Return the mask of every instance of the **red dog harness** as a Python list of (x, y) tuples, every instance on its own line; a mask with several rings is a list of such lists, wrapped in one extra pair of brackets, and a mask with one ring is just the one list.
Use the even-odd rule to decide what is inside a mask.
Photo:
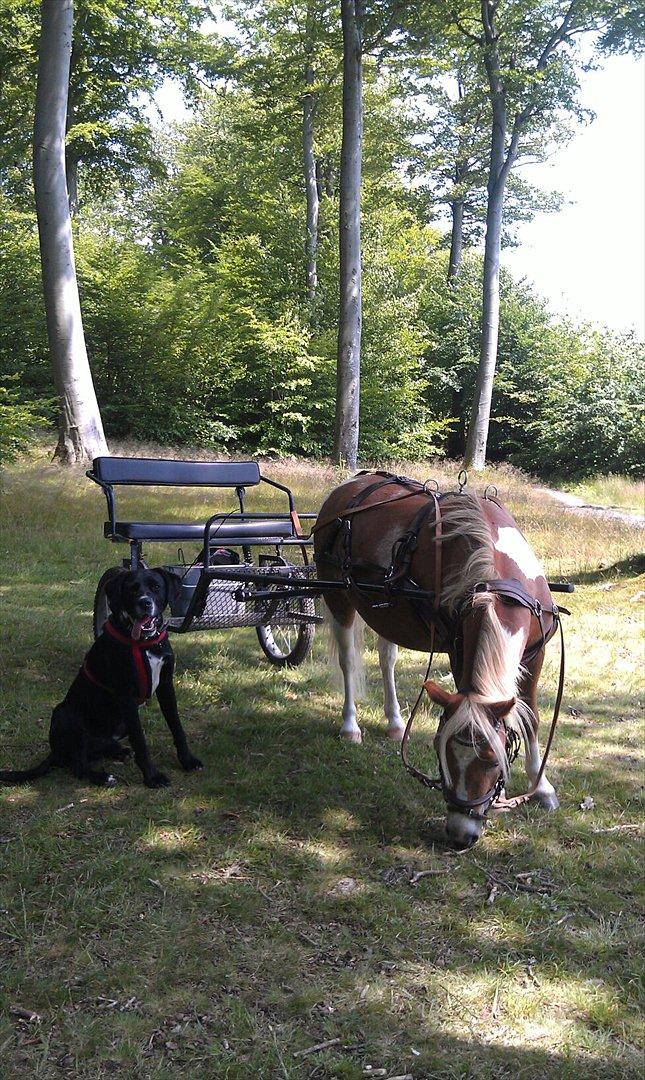
[[(103, 630), (122, 645), (126, 646), (131, 652), (139, 695), (138, 704), (142, 704), (152, 696), (152, 677), (149, 660), (145, 654), (148, 649), (163, 642), (168, 636), (166, 629), (154, 637), (141, 640), (136, 640), (122, 633), (108, 620), (104, 625)], [(116, 692), (114, 688), (107, 686), (98, 680), (90, 669), (87, 655), (83, 663), (82, 671), (89, 681), (100, 688), (112, 694)]]

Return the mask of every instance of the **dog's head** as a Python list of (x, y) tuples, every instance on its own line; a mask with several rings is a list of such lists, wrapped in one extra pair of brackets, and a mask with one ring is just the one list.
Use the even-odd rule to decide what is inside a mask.
[(140, 568), (132, 571), (124, 570), (118, 571), (106, 584), (106, 596), (113, 616), (128, 627), (133, 638), (137, 641), (141, 636), (150, 637), (157, 632), (162, 620), (162, 612), (168, 604), (178, 598), (181, 588), (181, 580), (177, 575), (163, 568), (149, 569)]

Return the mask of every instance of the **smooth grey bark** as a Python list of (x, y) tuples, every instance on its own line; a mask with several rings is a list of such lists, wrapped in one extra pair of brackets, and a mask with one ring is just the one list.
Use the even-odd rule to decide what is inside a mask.
[(457, 277), (462, 263), (464, 203), (463, 199), (453, 200), (451, 204), (452, 225), (451, 232), (451, 243), (448, 272), (447, 277), (449, 282), (453, 281)]
[(49, 345), (59, 403), (59, 439), (55, 455), (63, 463), (84, 462), (108, 451), (86, 351), (75, 268), (65, 166), (65, 136), (73, 20), (73, 0), (59, 0), (55, 3), (41, 0), (41, 26), (35, 116), (33, 172), (40, 245), (43, 287)]
[(488, 79), (492, 111), (492, 125), (484, 258), (480, 356), (464, 458), (464, 467), (479, 470), (484, 468), (489, 427), (499, 332), (499, 279), (504, 195), (508, 174), (516, 157), (518, 132), (514, 132), (508, 152), (506, 151), (507, 113), (504, 89), (500, 73), (500, 58), (496, 43), (497, 39), (492, 22), (494, 11), (490, 0), (482, 0), (482, 17), (485, 39), (484, 62)]
[(308, 88), (304, 94), (302, 135), (303, 141), (303, 160), (306, 195), (306, 248), (307, 270), (307, 292), (311, 312), (315, 303), (317, 287), (317, 257), (319, 226), (319, 195), (317, 173), (317, 166), (314, 148), (314, 122), (316, 106), (316, 96), (313, 89), (315, 80), (313, 66), (308, 62), (305, 69), (305, 83)]
[(362, 128), (362, 49), (361, 16), (356, 0), (340, 0), (343, 36), (343, 127), (340, 176), (340, 300), (338, 346), (336, 415), (333, 454), (334, 461), (351, 469), (356, 467), (358, 450), (362, 313), (361, 278), (361, 226), (360, 215)]

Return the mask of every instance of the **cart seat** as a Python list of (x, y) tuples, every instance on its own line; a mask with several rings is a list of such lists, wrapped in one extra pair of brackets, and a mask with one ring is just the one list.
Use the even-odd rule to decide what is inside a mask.
[[(211, 531), (211, 542), (216, 544), (224, 540), (230, 544), (264, 541), (269, 542), (295, 537), (291, 519), (275, 520), (260, 519), (243, 521), (236, 520), (213, 524)], [(176, 523), (124, 522), (116, 521), (113, 530), (111, 522), (105, 522), (104, 533), (107, 538), (118, 537), (128, 540), (167, 541), (195, 541), (204, 543), (204, 523), (188, 524)]]

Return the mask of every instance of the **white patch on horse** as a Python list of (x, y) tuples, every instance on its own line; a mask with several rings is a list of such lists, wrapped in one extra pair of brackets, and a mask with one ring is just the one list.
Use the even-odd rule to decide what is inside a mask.
[(508, 556), (522, 572), (527, 579), (534, 580), (544, 575), (543, 567), (518, 529), (513, 527), (499, 527), (498, 534), (494, 547), (497, 551)]
[(150, 665), (151, 681), (151, 697), (156, 691), (159, 683), (161, 668), (163, 664), (164, 658), (149, 651), (148, 656), (148, 660)]
[(504, 633), (508, 640), (508, 663), (507, 667), (509, 674), (509, 680), (508, 685), (505, 689), (509, 696), (513, 695), (516, 691), (517, 675), (520, 665), (524, 649), (526, 638), (526, 632), (522, 627), (514, 633), (513, 633), (505, 627), (502, 627)]

